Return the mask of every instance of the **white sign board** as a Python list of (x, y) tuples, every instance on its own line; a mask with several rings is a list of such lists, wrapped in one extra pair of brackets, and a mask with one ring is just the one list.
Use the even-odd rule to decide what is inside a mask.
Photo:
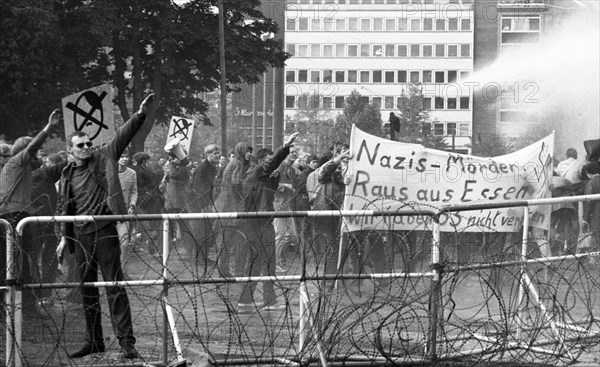
[(116, 136), (116, 130), (114, 125), (113, 104), (113, 89), (111, 85), (105, 84), (67, 96), (62, 99), (62, 104), (65, 127), (65, 137), (75, 131), (81, 131), (86, 133), (92, 142), (94, 147), (100, 147), (108, 144)]
[(181, 117), (173, 116), (171, 119), (166, 143), (168, 143), (172, 140), (177, 138), (180, 139), (180, 145), (185, 151), (187, 156), (189, 155), (192, 136), (195, 124), (195, 120)]
[[(554, 134), (511, 154), (489, 158), (478, 157), (431, 149), (419, 145), (397, 142), (373, 136), (353, 127), (350, 147), (353, 155), (348, 164), (348, 172), (351, 182), (346, 186), (344, 208), (348, 210), (361, 210), (436, 209), (443, 206), (470, 203), (499, 203), (509, 200), (523, 200), (551, 197), (550, 186), (552, 176), (552, 156), (554, 149)], [(511, 232), (519, 230), (523, 222), (523, 208), (495, 208), (493, 209), (446, 213), (440, 217), (441, 230), (449, 232)], [(431, 230), (431, 217), (408, 216), (391, 217), (359, 217), (347, 219), (348, 231), (367, 229), (406, 230)], [(537, 228), (547, 229), (550, 221), (550, 206), (532, 206), (530, 210), (530, 225)]]

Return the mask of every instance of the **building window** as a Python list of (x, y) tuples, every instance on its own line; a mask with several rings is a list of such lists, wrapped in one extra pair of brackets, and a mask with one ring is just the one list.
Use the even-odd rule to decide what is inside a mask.
[(408, 28), (408, 22), (407, 18), (399, 18), (398, 21), (398, 31), (406, 31)]
[(323, 45), (323, 57), (333, 57), (333, 45)]
[(410, 71), (410, 83), (415, 84), (419, 83), (420, 81), (420, 72), (418, 71)]
[(388, 57), (394, 57), (395, 55), (394, 50), (395, 52), (395, 45), (391, 44), (386, 44), (385, 47), (385, 56)]
[(308, 45), (298, 45), (298, 57), (308, 57)]
[(348, 73), (348, 83), (356, 83), (357, 81), (357, 71), (355, 70), (349, 70)]
[(457, 133), (456, 127), (456, 123), (452, 123), (448, 122), (446, 125), (447, 135), (456, 135)]
[(395, 78), (394, 71), (385, 71), (385, 83), (394, 83)]
[(422, 100), (422, 105), (424, 110), (431, 110), (432, 97), (424, 97)]
[(470, 57), (471, 55), (470, 48), (470, 44), (462, 44), (461, 47), (461, 57)]
[(396, 28), (396, 24), (395, 19), (385, 19), (385, 30), (388, 31), (394, 31)]
[(445, 83), (445, 72), (443, 71), (436, 71), (435, 74), (435, 83), (442, 84), (440, 83)]
[(363, 83), (369, 83), (370, 81), (370, 72), (368, 71), (360, 71), (360, 82)]
[(338, 31), (345, 31), (346, 29), (346, 19), (342, 19), (344, 18), (340, 19), (336, 19), (335, 22), (335, 30)]
[(358, 31), (359, 29), (359, 22), (358, 18), (349, 18), (348, 21), (348, 30), (351, 31)]
[(432, 81), (432, 71), (430, 70), (423, 70), (423, 83), (431, 83)]
[(467, 110), (471, 107), (469, 105), (470, 103), (470, 98), (468, 97), (460, 97), (460, 109), (463, 110)]
[(295, 31), (296, 29), (296, 18), (287, 18), (286, 21), (286, 30), (289, 31)]
[(298, 82), (302, 83), (306, 83), (308, 78), (308, 70), (299, 70), (298, 73)]
[(443, 109), (444, 107), (444, 101), (443, 97), (435, 97), (434, 102), (434, 108), (437, 110)]
[(433, 18), (424, 18), (423, 23), (423, 30), (426, 31), (432, 31), (433, 29)]
[(411, 57), (420, 57), (420, 45), (418, 44), (412, 44), (414, 45), (410, 45), (411, 55)]
[(336, 57), (345, 57), (346, 53), (346, 45), (344, 44), (336, 44), (335, 47)]
[(378, 108), (381, 108), (381, 97), (373, 97), (372, 100), (372, 104)]
[(299, 18), (298, 23), (298, 27), (299, 31), (307, 31), (308, 29), (308, 22), (309, 24), (308, 18), (302, 17), (304, 18)]
[(294, 44), (287, 44), (286, 46), (286, 50), (291, 56), (295, 56), (296, 54), (296, 45)]
[(287, 70), (286, 73), (286, 82), (295, 82), (295, 71), (293, 70)]
[(367, 104), (371, 103), (369, 101), (369, 97), (367, 96), (360, 96), (359, 99), (359, 103), (363, 104)]
[(455, 70), (450, 70), (446, 73), (448, 73), (448, 83), (455, 83), (457, 80), (457, 71)]
[(467, 80), (470, 75), (470, 72), (468, 71), (461, 71), (460, 74), (460, 80), (463, 81)]
[(378, 57), (382, 57), (383, 55), (383, 46), (381, 45), (373, 45), (373, 56)]
[(461, 19), (461, 30), (464, 31), (469, 31), (471, 28), (471, 23), (470, 19)]
[(298, 108), (307, 108), (308, 106), (308, 96), (304, 95), (302, 95), (298, 97)]
[(344, 97), (342, 96), (336, 96), (335, 99), (335, 108), (338, 109), (342, 109), (344, 106)]
[(286, 96), (285, 105), (286, 108), (290, 109), (295, 108), (295, 96), (288, 96), (290, 95)]
[(445, 23), (446, 23), (445, 19), (441, 18), (442, 19), (436, 19), (436, 31), (445, 31), (446, 29)]
[(360, 19), (360, 30), (363, 31), (370, 31), (371, 29), (371, 19), (367, 19)]
[(336, 71), (335, 74), (335, 82), (342, 83), (346, 82), (345, 81), (345, 71)]
[(323, 30), (326, 31), (334, 31), (335, 29), (336, 20), (331, 18), (325, 18), (323, 21)]
[(434, 129), (433, 134), (437, 136), (441, 136), (444, 135), (444, 124), (442, 123), (435, 123), (434, 125)]
[(323, 70), (323, 82), (326, 83), (331, 83), (332, 81), (332, 70)]
[(431, 45), (423, 45), (423, 57), (432, 57), (433, 55), (433, 46)]
[(458, 19), (456, 18), (449, 18), (448, 21), (448, 30), (451, 31), (458, 31)]
[(531, 17), (520, 17), (516, 16), (512, 17), (503, 16), (501, 22), (501, 40), (502, 44), (534, 44), (539, 42), (540, 30), (540, 20), (539, 16)]
[(411, 31), (420, 31), (421, 29), (421, 19), (417, 19), (419, 18), (415, 19), (411, 19), (410, 21)]
[(397, 75), (397, 79), (398, 83), (406, 83), (407, 81), (407, 71), (405, 70), (398, 70)]
[(450, 110), (455, 110), (457, 107), (457, 99), (452, 97), (451, 98), (447, 98), (447, 109)]
[(441, 44), (436, 44), (435, 47), (435, 56), (438, 57), (445, 57), (445, 45)]
[(326, 109), (331, 109), (332, 107), (332, 97), (323, 97), (323, 108)]
[(314, 18), (316, 19), (312, 19), (310, 23), (310, 30), (313, 31), (320, 31), (321, 29), (321, 23), (319, 18)]
[(318, 70), (314, 70), (310, 72), (310, 82), (313, 83), (319, 83), (320, 81), (320, 71)]
[(394, 109), (394, 97), (392, 96), (385, 96), (384, 101), (384, 108), (389, 110), (390, 109)]
[(407, 45), (398, 45), (398, 57), (406, 57), (408, 56), (407, 49)]
[(382, 81), (382, 71), (380, 70), (373, 70), (372, 73), (372, 82), (375, 83), (381, 83)]
[(448, 57), (458, 57), (458, 46), (456, 45), (448, 45)]
[(369, 57), (370, 55), (370, 45), (368, 44), (361, 44), (360, 47), (360, 56), (363, 57)]
[(376, 31), (383, 31), (383, 18), (374, 18), (373, 21), (373, 30)]
[(470, 124), (468, 123), (461, 123), (459, 124), (459, 128), (458, 135), (461, 136), (470, 136)]
[(320, 44), (311, 44), (311, 57), (315, 58), (316, 57), (320, 57)]
[(348, 57), (357, 57), (358, 55), (358, 46), (356, 45), (348, 45)]

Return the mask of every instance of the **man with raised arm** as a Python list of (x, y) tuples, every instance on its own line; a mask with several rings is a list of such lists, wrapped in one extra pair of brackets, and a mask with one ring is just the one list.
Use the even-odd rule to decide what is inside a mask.
[[(127, 146), (145, 121), (154, 95), (150, 94), (142, 102), (137, 113), (118, 130), (114, 139), (106, 146), (94, 151), (89, 136), (82, 131), (75, 131), (67, 139), (67, 149), (73, 161), (62, 171), (61, 183), (62, 215), (123, 215), (128, 213), (118, 175), (118, 161)], [(93, 222), (65, 223), (62, 228), (62, 236), (57, 252), (60, 260), (66, 246), (75, 256), (82, 282), (97, 282), (99, 267), (105, 281), (123, 281), (123, 275), (120, 260), (120, 244), (115, 221), (95, 221)], [(137, 358), (139, 355), (134, 346), (136, 341), (133, 332), (130, 305), (125, 288), (120, 286), (106, 287), (111, 321), (124, 358)], [(86, 333), (85, 343), (81, 349), (69, 354), (69, 358), (79, 358), (94, 353), (104, 352), (105, 348), (101, 322), (101, 311), (98, 287), (80, 287), (84, 309)]]

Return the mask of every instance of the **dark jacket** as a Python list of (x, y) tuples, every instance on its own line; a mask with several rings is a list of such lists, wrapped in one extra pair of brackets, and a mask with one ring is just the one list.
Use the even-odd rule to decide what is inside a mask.
[(216, 198), (216, 191), (215, 182), (218, 169), (218, 166), (212, 164), (205, 158), (194, 172), (192, 178), (189, 198), (188, 203), (188, 208), (190, 212), (196, 212), (208, 207), (213, 208)]
[(165, 208), (168, 212), (178, 212), (185, 211), (187, 207), (187, 190), (191, 175), (189, 167), (182, 164), (174, 164), (171, 160), (167, 177), (166, 177)]
[(162, 209), (162, 196), (158, 188), (163, 175), (157, 175), (154, 170), (147, 166), (136, 165), (132, 168), (136, 171), (137, 179), (137, 183), (138, 195), (137, 206), (141, 211), (143, 213), (160, 213)]
[(55, 215), (56, 213), (58, 198), (58, 193), (55, 185), (60, 179), (62, 171), (67, 164), (66, 162), (62, 162), (51, 167), (40, 167), (32, 172), (32, 199), (30, 212), (35, 215), (42, 216), (47, 216)]
[(250, 164), (245, 158), (246, 153), (249, 145), (245, 143), (237, 143), (235, 150), (235, 155), (225, 168), (219, 194), (215, 205), (217, 212), (236, 212), (243, 211), (243, 181)]
[[(600, 201), (596, 200), (596, 201), (583, 202), (583, 219), (588, 223), (590, 227), (590, 231), (595, 232), (600, 232)], [(596, 175), (586, 183), (584, 194), (587, 195), (596, 194), (600, 194), (600, 176)]]
[[(126, 122), (124, 126), (117, 130), (115, 138), (107, 145), (92, 153), (87, 166), (95, 178), (98, 186), (107, 191), (107, 196), (106, 203), (110, 213), (118, 215), (127, 214), (127, 207), (125, 203), (118, 175), (118, 160), (126, 148), (146, 119), (145, 115), (140, 116), (136, 113)], [(70, 192), (71, 182), (73, 171), (75, 167), (75, 163), (71, 162), (62, 170), (60, 199), (62, 206), (62, 215), (69, 216), (75, 213)], [(69, 239), (74, 237), (74, 223), (64, 223), (62, 229), (62, 234)], [(88, 214), (95, 215), (107, 214), (98, 212)], [(69, 247), (72, 253), (74, 244), (70, 243)]]
[(311, 167), (306, 167), (296, 179), (294, 183), (294, 195), (292, 203), (292, 209), (294, 210), (301, 211), (310, 210), (309, 199), (307, 188), (307, 182), (308, 176), (314, 171)]
[(244, 212), (274, 211), (273, 204), (274, 194), (278, 187), (279, 183), (279, 175), (273, 174), (288, 155), (290, 150), (289, 147), (281, 147), (272, 155), (265, 157), (262, 163), (251, 166), (246, 173), (243, 184), (244, 202)]

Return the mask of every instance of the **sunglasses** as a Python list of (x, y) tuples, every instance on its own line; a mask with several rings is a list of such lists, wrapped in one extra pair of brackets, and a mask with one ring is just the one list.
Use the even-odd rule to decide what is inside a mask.
[(91, 148), (93, 144), (92, 142), (87, 142), (83, 143), (80, 143), (76, 144), (76, 147), (80, 149), (83, 149), (84, 147)]

